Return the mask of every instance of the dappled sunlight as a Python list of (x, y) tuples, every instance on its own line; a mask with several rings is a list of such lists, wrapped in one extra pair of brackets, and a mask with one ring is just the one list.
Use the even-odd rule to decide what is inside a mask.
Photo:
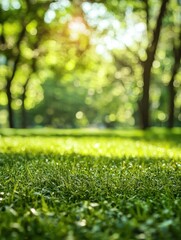
[(70, 36), (72, 40), (77, 40), (79, 39), (79, 35), (82, 34), (89, 35), (89, 31), (84, 22), (82, 18), (80, 17), (75, 17), (70, 21), (69, 26), (70, 32)]
[[(137, 164), (138, 159), (143, 159), (148, 162), (151, 159), (155, 159), (158, 163), (163, 160), (168, 159), (170, 165), (173, 159), (175, 163), (179, 163), (181, 161), (180, 156), (180, 142), (173, 143), (172, 139), (168, 140), (164, 139), (158, 139), (154, 140), (155, 135), (147, 139), (140, 131), (133, 133), (133, 135), (127, 135), (120, 131), (109, 132), (103, 131), (101, 134), (101, 131), (90, 131), (85, 131), (81, 133), (81, 131), (77, 131), (71, 136), (69, 136), (69, 132), (65, 132), (61, 137), (61, 131), (58, 138), (53, 136), (51, 137), (45, 133), (43, 137), (36, 135), (33, 137), (24, 136), (26, 137), (17, 136), (5, 137), (1, 136), (0, 146), (1, 150), (1, 153), (25, 153), (34, 155), (43, 153), (47, 156), (52, 155), (58, 156), (69, 155), (73, 154), (83, 156), (93, 156), (99, 159), (102, 157), (108, 157), (113, 159), (117, 159), (117, 161), (123, 161), (126, 159), (133, 159), (134, 164)], [(82, 112), (78, 112), (77, 115), (78, 118), (82, 117)]]

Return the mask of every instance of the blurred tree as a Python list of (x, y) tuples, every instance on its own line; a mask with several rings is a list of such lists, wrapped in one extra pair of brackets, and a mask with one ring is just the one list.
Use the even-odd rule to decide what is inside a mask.
[[(6, 85), (5, 87), (7, 96), (8, 104), (9, 121), (9, 125), (10, 127), (14, 127), (14, 125), (12, 103), (11, 84), (16, 72), (20, 58), (20, 46), (23, 39), (25, 35), (27, 22), (22, 23), (22, 25), (20, 29), (18, 29), (19, 27), (18, 25), (13, 26), (19, 30), (15, 39), (11, 39), (11, 41), (7, 41), (10, 39), (10, 36), (7, 36), (7, 31), (10, 30), (11, 32), (10, 26), (6, 26), (8, 25), (8, 21), (6, 20), (12, 19), (9, 23), (10, 25), (13, 20), (14, 20), (11, 16), (15, 17), (14, 16), (14, 11), (10, 10), (5, 13), (2, 8), (2, 4), (1, 6), (1, 10), (2, 14), (1, 21), (1, 49), (6, 60), (7, 69), (9, 70), (9, 66), (7, 65), (11, 64), (11, 71), (6, 77)], [(11, 59), (11, 63), (9, 63), (10, 58)]]
[[(154, 29), (153, 30), (152, 41), (148, 43), (148, 45), (146, 49), (146, 60), (142, 61), (143, 71), (143, 89), (142, 96), (139, 103), (141, 123), (142, 128), (145, 129), (149, 127), (150, 126), (149, 117), (149, 105), (150, 107), (149, 94), (150, 89), (151, 73), (152, 65), (154, 61), (157, 48), (160, 34), (164, 15), (165, 15), (166, 10), (166, 6), (169, 1), (170, 0), (163, 0), (160, 9), (158, 16), (156, 20), (156, 25)], [(148, 0), (145, 0), (146, 18), (147, 29), (148, 33), (150, 31), (149, 20), (149, 7)]]
[(31, 61), (30, 68), (31, 66), (31, 69), (23, 85), (22, 86), (22, 90), (23, 88), (21, 98), (22, 102), (21, 109), (21, 126), (22, 128), (26, 128), (27, 126), (27, 117), (25, 103), (27, 97), (27, 93), (28, 85), (30, 81), (31, 77), (34, 72), (36, 72), (36, 64), (37, 58), (35, 57), (33, 57)]
[(1, 12), (0, 25), (0, 41), (0, 47), (2, 51), (1, 57), (2, 55), (5, 59), (6, 70), (5, 81), (6, 81), (5, 85), (5, 89), (7, 97), (8, 118), (9, 122), (9, 127), (15, 127), (14, 116), (12, 104), (13, 100), (12, 85), (15, 78), (16, 74), (22, 63), (22, 59), (23, 43), (31, 38), (35, 39), (35, 41), (39, 41), (39, 38), (36, 39), (37, 31), (35, 27), (31, 25), (38, 25), (44, 19), (44, 15), (49, 7), (49, 4), (53, 1), (35, 1), (27, 0), (25, 1), (12, 1), (1, 2), (0, 7)]
[[(177, 6), (168, 4), (169, 0), (158, 1), (154, 0), (135, 1), (131, 0), (97, 1), (58, 0), (54, 1), (30, 0), (23, 1), (19, 0), (9, 1), (0, 4), (2, 13), (0, 19), (0, 71), (1, 111), (8, 107), (10, 127), (22, 127), (38, 125), (46, 126), (63, 127), (106, 126), (107, 127), (132, 126), (141, 122), (141, 128), (146, 129), (150, 124), (150, 120), (155, 124), (164, 125), (168, 119), (168, 89), (170, 89), (170, 115), (173, 120), (174, 102), (178, 113), (178, 100), (180, 92), (178, 88), (179, 55), (180, 51), (179, 46), (178, 31), (179, 27), (174, 27), (174, 21), (170, 18)], [(174, 41), (174, 52), (170, 47)], [(170, 79), (170, 88), (166, 87)], [(165, 14), (167, 8), (169, 14)], [(163, 34), (159, 35), (162, 29)]]
[[(173, 36), (172, 39), (173, 57), (173, 67), (172, 65), (170, 80), (168, 84), (169, 95), (168, 114), (168, 127), (171, 128), (174, 126), (174, 122), (175, 104), (175, 99), (176, 93), (175, 82), (176, 76), (178, 72), (180, 67), (181, 55), (181, 21), (180, 23), (181, 17), (181, 11), (180, 13), (179, 11), (177, 16), (173, 16), (174, 13), (172, 11), (172, 22), (170, 23), (172, 35)], [(180, 8), (181, 6), (176, 6)]]
[[(138, 102), (140, 115), (140, 123), (142, 128), (145, 129), (149, 127), (150, 123), (149, 115), (150, 107), (150, 94), (151, 72), (153, 63), (155, 59), (155, 55), (157, 50), (161, 30), (164, 16), (166, 12), (166, 8), (169, 0), (163, 0), (161, 3), (160, 9), (158, 13), (157, 17), (155, 17), (155, 5), (158, 9), (158, 2), (146, 0), (142, 1), (136, 0), (138, 1), (127, 0), (129, 1), (122, 1), (116, 0), (114, 1), (90, 1), (93, 2), (102, 2), (107, 6), (108, 10), (113, 12), (121, 21), (128, 22), (128, 27), (130, 21), (135, 24), (140, 21), (140, 22), (145, 23), (146, 27), (146, 33), (143, 37), (142, 42), (138, 43), (137, 48), (139, 49), (133, 50), (125, 41), (125, 47), (127, 51), (132, 53), (134, 57), (138, 58), (138, 63), (142, 68), (143, 73), (142, 74), (142, 79), (143, 83), (142, 86), (141, 97)], [(130, 11), (132, 19), (126, 20), (127, 15)], [(145, 56), (144, 57), (140, 56), (140, 53)], [(154, 21), (153, 23), (153, 19), (157, 19)], [(122, 19), (120, 19), (121, 15)]]

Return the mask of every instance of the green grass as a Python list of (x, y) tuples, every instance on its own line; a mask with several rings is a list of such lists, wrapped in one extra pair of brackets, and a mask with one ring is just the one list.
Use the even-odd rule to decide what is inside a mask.
[(168, 240), (181, 239), (181, 129), (170, 131), (163, 129), (155, 129), (145, 132), (134, 130), (121, 131), (115, 130), (94, 131), (80, 130), (52, 130), (48, 129), (26, 130), (13, 130), (5, 129), (0, 131), (0, 240), (19, 239), (58, 239), (73, 240), (90, 239), (97, 240), (136, 239), (157, 240), (161, 239)]

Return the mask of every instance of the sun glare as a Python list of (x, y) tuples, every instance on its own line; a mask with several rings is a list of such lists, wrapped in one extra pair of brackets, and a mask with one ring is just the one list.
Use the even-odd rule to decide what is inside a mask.
[(77, 16), (76, 18), (75, 16), (69, 24), (69, 28), (71, 33), (71, 37), (73, 40), (77, 40), (81, 34), (88, 35), (89, 33), (89, 32), (86, 25), (83, 20), (80, 16)]

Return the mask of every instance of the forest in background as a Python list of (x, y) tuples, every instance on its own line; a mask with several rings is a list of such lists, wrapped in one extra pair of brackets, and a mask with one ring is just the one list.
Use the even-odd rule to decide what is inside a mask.
[(0, 0), (0, 127), (20, 128), (39, 127), (73, 128), (82, 127), (105, 127), (112, 128), (136, 126), (145, 129), (151, 126), (166, 126), (170, 128), (181, 125), (181, 70), (180, 66), (181, 52), (181, 0), (175, 0), (107, 0), (103, 1), (57, 0), (52, 1), (46, 0)]

